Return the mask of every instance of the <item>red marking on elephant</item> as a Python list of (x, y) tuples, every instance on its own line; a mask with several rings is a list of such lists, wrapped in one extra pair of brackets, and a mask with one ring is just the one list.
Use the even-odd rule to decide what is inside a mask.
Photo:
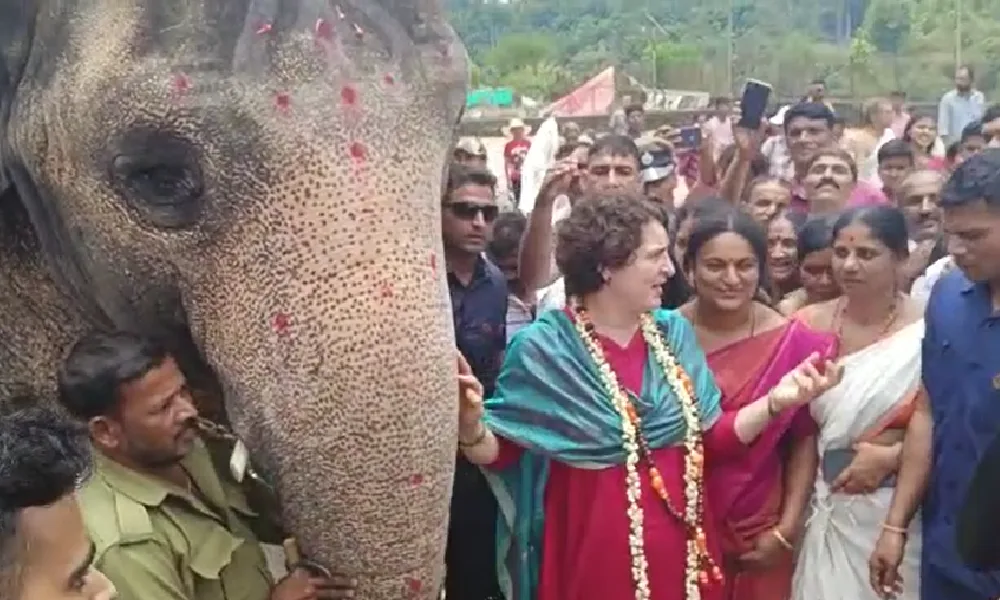
[(356, 38), (359, 40), (363, 39), (365, 33), (363, 29), (358, 25), (353, 23), (353, 27)]
[(408, 482), (410, 485), (415, 487), (423, 484), (425, 480), (423, 474), (416, 473), (412, 475), (408, 478)]
[(435, 253), (431, 253), (430, 258), (430, 264), (432, 271), (432, 272), (435, 276), (437, 273), (437, 266), (436, 255)]
[(315, 24), (314, 30), (315, 36), (319, 39), (330, 40), (334, 37), (334, 33), (332, 25), (324, 19), (318, 18)]
[(364, 145), (359, 142), (350, 143), (349, 152), (352, 158), (357, 162), (363, 162), (367, 156), (367, 152)]
[(395, 78), (393, 74), (389, 73), (387, 73), (384, 77), (384, 81), (387, 85), (391, 85), (390, 86), (395, 84)]
[(260, 22), (255, 29), (255, 33), (258, 35), (264, 35), (271, 32), (273, 27), (270, 22)]
[(423, 587), (422, 582), (416, 578), (411, 577), (406, 579), (406, 593), (410, 596), (414, 596), (420, 593)]
[(282, 312), (279, 312), (274, 314), (271, 320), (271, 326), (275, 333), (282, 335), (287, 333), (291, 324), (291, 318), (286, 314)]
[(344, 104), (349, 107), (353, 107), (357, 103), (358, 97), (358, 93), (353, 87), (349, 85), (345, 85), (341, 90), (341, 97)]
[(380, 293), (381, 297), (386, 298), (390, 298), (394, 296), (394, 291), (392, 285), (388, 282), (384, 282), (381, 284)]
[(192, 86), (190, 78), (185, 73), (179, 73), (174, 75), (172, 82), (172, 90), (177, 95), (182, 95), (190, 91)]
[(285, 92), (278, 92), (275, 96), (275, 107), (281, 111), (286, 111), (290, 108), (291, 100), (290, 95)]

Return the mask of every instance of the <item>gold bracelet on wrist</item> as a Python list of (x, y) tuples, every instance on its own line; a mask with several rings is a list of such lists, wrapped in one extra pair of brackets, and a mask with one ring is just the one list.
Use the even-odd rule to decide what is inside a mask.
[(794, 551), (794, 545), (783, 535), (778, 527), (776, 527), (771, 530), (773, 535), (783, 547), (790, 551)]
[(905, 536), (907, 536), (908, 532), (907, 528), (892, 525), (886, 522), (882, 524), (882, 529), (889, 532), (894, 533)]
[(484, 441), (487, 435), (488, 431), (487, 427), (481, 422), (479, 425), (479, 431), (473, 440), (469, 442), (466, 442), (459, 437), (459, 443), (458, 441), (459, 448), (468, 449), (478, 446)]

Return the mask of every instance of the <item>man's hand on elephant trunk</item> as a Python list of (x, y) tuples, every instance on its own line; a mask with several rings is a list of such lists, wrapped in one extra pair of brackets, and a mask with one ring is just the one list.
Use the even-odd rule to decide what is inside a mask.
[(351, 578), (334, 575), (329, 578), (321, 577), (314, 577), (304, 569), (296, 569), (277, 584), (271, 592), (270, 600), (334, 600), (354, 597), (357, 582)]

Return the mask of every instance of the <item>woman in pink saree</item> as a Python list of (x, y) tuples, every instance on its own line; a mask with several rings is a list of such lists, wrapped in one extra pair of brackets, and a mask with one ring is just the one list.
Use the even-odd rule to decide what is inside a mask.
[[(754, 298), (764, 279), (766, 242), (762, 228), (749, 217), (737, 212), (706, 217), (694, 224), (683, 265), (695, 290), (695, 298), (680, 310), (693, 324), (722, 395), (721, 403), (729, 410), (738, 410), (763, 394), (812, 352), (832, 354), (833, 336), (815, 332), (797, 321), (791, 321)], [(807, 409), (779, 414), (741, 457), (713, 467), (706, 482), (706, 494), (718, 523), (723, 548), (727, 587), (725, 600), (786, 600), (789, 596), (794, 564), (794, 549), (803, 525), (817, 462), (814, 425)]]

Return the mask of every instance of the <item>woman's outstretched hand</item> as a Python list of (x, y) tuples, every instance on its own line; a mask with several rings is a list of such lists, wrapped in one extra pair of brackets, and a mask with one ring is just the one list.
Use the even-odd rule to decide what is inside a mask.
[(770, 392), (768, 398), (771, 407), (776, 411), (797, 407), (808, 403), (831, 388), (837, 385), (842, 379), (844, 368), (839, 362), (822, 358), (819, 353), (814, 352), (795, 368), (786, 374)]
[(471, 368), (464, 356), (456, 350), (459, 390), (459, 434), (461, 438), (474, 437), (478, 431), (484, 411), (483, 402), (484, 389), (482, 385), (472, 372)]

